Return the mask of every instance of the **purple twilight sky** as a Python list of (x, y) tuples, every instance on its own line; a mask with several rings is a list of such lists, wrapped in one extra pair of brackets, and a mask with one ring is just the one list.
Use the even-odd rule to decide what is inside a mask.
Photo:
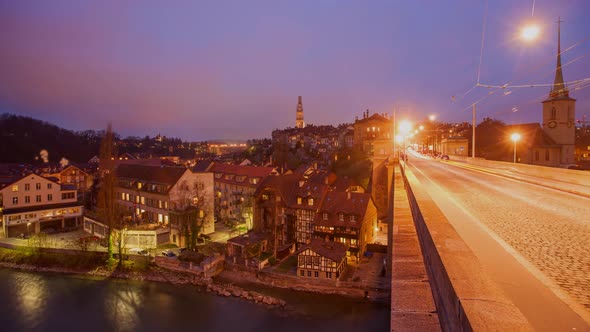
[[(477, 88), (462, 97), (476, 82), (479, 63), (485, 0), (287, 1), (122, 1), (32, 1), (0, 1), (0, 111), (32, 116), (72, 130), (104, 129), (109, 120), (121, 135), (153, 136), (158, 133), (190, 140), (269, 137), (272, 130), (294, 125), (297, 96), (302, 94), (306, 122), (314, 124), (338, 124), (352, 121), (366, 109), (380, 113), (397, 111), (398, 116), (418, 120), (436, 112), (440, 121), (471, 121), (470, 104), (486, 96), (478, 105), (478, 121), (487, 115), (509, 123), (541, 122), (541, 101), (548, 93), (549, 87), (497, 90)], [(480, 79), (482, 84), (545, 84), (553, 81), (557, 43), (557, 16), (562, 18), (562, 50), (575, 46), (563, 53), (564, 75), (566, 82), (590, 77), (590, 0), (493, 0), (488, 3), (487, 20)], [(571, 97), (578, 99), (576, 117), (590, 116), (590, 84), (571, 85)], [(543, 27), (540, 39), (531, 44), (517, 38), (520, 27), (532, 19)]]

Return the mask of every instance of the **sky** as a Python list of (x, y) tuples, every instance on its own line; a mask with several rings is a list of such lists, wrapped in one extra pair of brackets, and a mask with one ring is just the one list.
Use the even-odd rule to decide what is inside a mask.
[[(194, 141), (212, 139), (244, 139), (270, 137), (271, 130), (294, 126), (298, 95), (302, 96), (306, 123), (315, 125), (350, 123), (367, 109), (372, 113), (396, 113), (396, 117), (420, 121), (434, 113), (443, 122), (471, 121), (471, 104), (477, 102), (477, 118), (491, 117), (510, 123), (541, 122), (541, 101), (548, 95), (549, 87), (493, 89), (475, 86), (479, 74), (479, 84), (539, 85), (553, 82), (557, 48), (557, 17), (561, 16), (562, 50), (574, 45), (561, 55), (566, 82), (590, 77), (590, 0), (490, 0), (486, 7), (486, 0), (423, 0), (347, 1), (343, 0), (255, 1), (164, 1), (86, 0), (18, 1), (0, 0), (0, 113), (13, 113), (41, 119), (71, 130), (104, 129), (110, 120), (115, 131), (124, 136), (164, 135)], [(577, 99), (576, 118), (586, 113), (590, 122), (590, 84), (585, 84), (569, 94)], [(541, 25), (541, 35), (535, 42), (525, 42), (518, 37), (519, 29), (530, 20)]]

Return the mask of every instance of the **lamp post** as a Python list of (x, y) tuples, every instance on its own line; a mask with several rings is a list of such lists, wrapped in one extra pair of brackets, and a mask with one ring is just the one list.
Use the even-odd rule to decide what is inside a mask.
[(514, 143), (514, 154), (513, 163), (516, 163), (516, 153), (517, 141), (520, 140), (521, 136), (519, 133), (513, 133), (511, 136), (511, 138)]

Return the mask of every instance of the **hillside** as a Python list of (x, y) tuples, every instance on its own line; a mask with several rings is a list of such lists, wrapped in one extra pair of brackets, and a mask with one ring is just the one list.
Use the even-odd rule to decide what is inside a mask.
[(93, 156), (98, 154), (101, 133), (93, 131), (75, 132), (61, 128), (55, 125), (28, 117), (11, 114), (1, 114), (0, 119), (0, 162), (31, 163), (40, 163), (39, 156), (41, 150), (47, 150), (50, 162), (59, 162), (62, 157), (71, 161), (85, 163)]

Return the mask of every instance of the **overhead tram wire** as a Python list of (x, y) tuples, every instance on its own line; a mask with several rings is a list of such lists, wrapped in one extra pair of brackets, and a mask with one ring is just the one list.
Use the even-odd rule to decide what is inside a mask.
[[(503, 85), (490, 85), (478, 83), (476, 86), (486, 87), (487, 88), (494, 89), (487, 94), (483, 97), (465, 107), (462, 111), (465, 111), (471, 108), (473, 104), (477, 104), (485, 100), (495, 93), (499, 89), (503, 90), (516, 86), (510, 86), (513, 80)], [(566, 52), (571, 50), (577, 46), (590, 39), (590, 34), (565, 49), (558, 54), (561, 55)], [(543, 62), (543, 60), (539, 65), (531, 67), (531, 71), (537, 71), (557, 57), (557, 54), (556, 56)], [(527, 88), (536, 87), (541, 87), (552, 86), (552, 84), (527, 84), (517, 87), (529, 87)], [(580, 80), (565, 82), (567, 84), (571, 84), (584, 83), (590, 81), (590, 78), (585, 78)], [(561, 68), (571, 64), (587, 56), (589, 54), (585, 54), (572, 60), (567, 63), (562, 65)], [(551, 70), (551, 74), (555, 72), (555, 70)], [(469, 92), (474, 89), (472, 88)]]

